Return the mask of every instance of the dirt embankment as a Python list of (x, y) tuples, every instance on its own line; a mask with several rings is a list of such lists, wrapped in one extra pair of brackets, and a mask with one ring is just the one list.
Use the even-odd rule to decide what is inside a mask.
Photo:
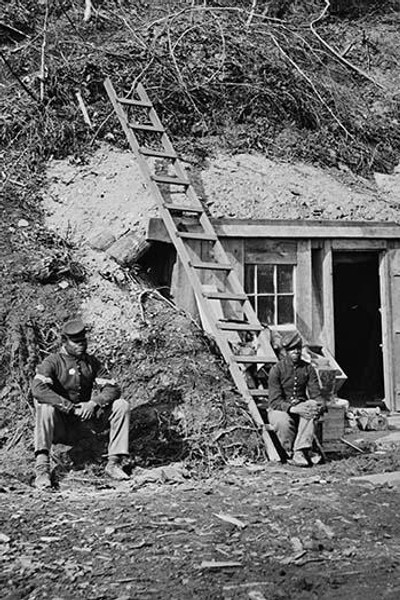
[[(109, 339), (125, 341), (138, 338), (137, 324), (140, 320), (140, 307), (136, 301), (141, 290), (130, 280), (129, 289), (123, 290), (115, 284), (115, 280), (126, 281), (126, 272), (111, 258), (108, 247), (103, 251), (93, 249), (93, 240), (102, 234), (118, 240), (129, 234), (141, 239), (145, 234), (148, 218), (157, 215), (157, 209), (132, 154), (103, 143), (86, 164), (77, 164), (67, 160), (50, 162), (48, 173), (49, 186), (44, 201), (47, 227), (76, 245), (76, 254), (88, 274), (87, 282), (81, 287), (82, 299), (81, 309), (84, 317), (92, 325), (95, 338), (109, 343)], [(400, 175), (378, 176), (380, 186), (355, 176), (347, 170), (325, 171), (307, 164), (274, 162), (260, 155), (239, 154), (235, 156), (220, 155), (210, 161), (195, 179), (200, 179), (203, 188), (198, 190), (213, 217), (292, 219), (328, 219), (368, 221), (399, 221), (398, 194), (400, 187)]]

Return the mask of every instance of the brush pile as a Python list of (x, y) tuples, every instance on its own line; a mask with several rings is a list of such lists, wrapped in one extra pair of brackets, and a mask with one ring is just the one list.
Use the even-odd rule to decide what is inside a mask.
[[(40, 173), (41, 161), (51, 156), (79, 155), (99, 138), (107, 135), (122, 144), (122, 135), (115, 121), (103, 87), (104, 77), (110, 75), (117, 90), (128, 94), (136, 80), (142, 80), (172, 135), (202, 158), (208, 154), (210, 139), (217, 137), (233, 150), (248, 151), (252, 149), (287, 158), (292, 157), (332, 166), (341, 163), (364, 175), (374, 171), (388, 172), (398, 160), (400, 146), (399, 119), (399, 101), (394, 82), (385, 74), (398, 64), (398, 49), (389, 34), (382, 40), (368, 33), (368, 23), (363, 23), (362, 33), (356, 23), (343, 23), (339, 18), (361, 4), (370, 8), (371, 2), (348, 3), (345, 11), (340, 1), (302, 3), (286, 0), (179, 2), (126, 3), (107, 0), (89, 3), (92, 11), (84, 16), (83, 0), (9, 0), (5, 5), (2, 30), (2, 54), (6, 76), (1, 99), (3, 118), (2, 142), (7, 148), (6, 189), (16, 187), (20, 193), (34, 175)], [(397, 31), (400, 17), (394, 1), (381, 6), (389, 30)]]

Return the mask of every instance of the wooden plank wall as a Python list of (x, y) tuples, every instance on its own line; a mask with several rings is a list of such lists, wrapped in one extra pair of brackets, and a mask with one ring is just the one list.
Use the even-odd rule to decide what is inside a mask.
[(313, 340), (313, 326), (312, 303), (312, 275), (311, 252), (311, 240), (299, 240), (297, 244), (297, 258), (296, 281), (296, 325), (301, 334), (308, 340)]

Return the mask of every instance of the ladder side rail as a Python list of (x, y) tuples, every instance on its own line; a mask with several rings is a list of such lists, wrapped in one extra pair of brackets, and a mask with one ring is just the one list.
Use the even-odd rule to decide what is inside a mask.
[[(176, 153), (173, 145), (165, 129), (164, 132), (161, 136), (161, 142), (165, 150), (170, 153)], [(164, 129), (163, 125), (153, 105), (149, 112), (149, 118), (151, 122), (155, 127)], [(173, 165), (179, 179), (187, 179), (187, 175), (182, 165), (181, 160), (177, 157)], [(196, 205), (200, 204), (202, 206), (197, 194), (194, 189), (191, 183), (185, 191), (185, 194), (190, 198), (188, 199)], [(137, 89), (139, 97), (144, 101), (152, 104), (150, 99), (142, 84), (138, 83)], [(215, 232), (208, 218), (207, 219), (208, 223), (206, 225), (207, 229), (204, 229), (208, 232)], [(204, 212), (204, 216), (207, 217), (206, 215)], [(212, 229), (209, 228), (210, 225)]]
[[(152, 172), (140, 151), (140, 146), (129, 123), (126, 113), (119, 102), (110, 80), (106, 79), (105, 86), (108, 94), (126, 135), (131, 148), (137, 158), (143, 173), (147, 179), (158, 202), (162, 217), (184, 267), (191, 285), (198, 300), (209, 320), (212, 333), (228, 366), (238, 390), (247, 403), (251, 415), (256, 424), (262, 428), (262, 435), (270, 460), (280, 460), (279, 456), (258, 410), (257, 406), (248, 389), (244, 375), (235, 361), (233, 352), (227, 340), (217, 326), (217, 318), (211, 304), (203, 294), (201, 281), (190, 263), (190, 257), (184, 241), (177, 236), (177, 228), (170, 212), (166, 207), (162, 193), (152, 178)], [(140, 98), (152, 106), (149, 110), (152, 114), (154, 125), (159, 129), (164, 129), (142, 85), (139, 83), (138, 90)], [(161, 134), (163, 147), (171, 154), (175, 152), (173, 147), (166, 133)], [(201, 219), (204, 215), (202, 226), (211, 227), (210, 233), (216, 233), (206, 214), (202, 212)], [(218, 239), (219, 249), (219, 258), (226, 258), (226, 264), (230, 263), (222, 246)], [(187, 178), (185, 173), (177, 158), (175, 162), (181, 171), (177, 172), (178, 177)], [(238, 291), (244, 291), (237, 277), (231, 277)], [(190, 195), (201, 204), (193, 188)], [(256, 314), (248, 301), (251, 310), (248, 314), (252, 317)], [(233, 272), (229, 271), (228, 277)], [(186, 189), (186, 193), (190, 190)]]
[(151, 104), (148, 115), (152, 125), (158, 128), (163, 128), (164, 132), (161, 137), (164, 148), (167, 152), (176, 154), (175, 150), (171, 141), (168, 136), (162, 123), (156, 111), (152, 102), (144, 88), (144, 87), (141, 83), (137, 83), (137, 92), (141, 100), (145, 101)]
[[(247, 319), (250, 324), (260, 324), (257, 316), (249, 300), (243, 304), (242, 310)], [(228, 282), (231, 286), (233, 291), (239, 293), (243, 291), (243, 288), (236, 273), (232, 270), (227, 275)], [(217, 261), (226, 264), (230, 263), (230, 262), (223, 246), (219, 239), (217, 237), (214, 246), (218, 253)], [(200, 217), (199, 221), (206, 232), (211, 234), (215, 234), (215, 230), (205, 212), (203, 212)], [(263, 338), (260, 345), (260, 348), (264, 355), (271, 356), (271, 361), (276, 361), (275, 355), (271, 348)], [(194, 197), (198, 202), (200, 202), (191, 184), (186, 191), (186, 195), (189, 190), (193, 191)], [(182, 167), (181, 173), (176, 173), (180, 176), (185, 177), (186, 175)], [(165, 135), (170, 145), (169, 149), (173, 147), (166, 133)], [(175, 165), (181, 167), (179, 159), (178, 158)], [(161, 123), (157, 117), (156, 125), (161, 125)]]
[[(129, 125), (129, 121), (125, 111), (119, 102), (114, 88), (109, 78), (106, 78), (104, 83), (106, 90), (126, 136), (131, 149), (137, 159), (143, 174), (151, 183), (153, 183), (151, 177), (152, 173), (146, 160), (140, 152), (140, 146), (137, 139)], [(161, 192), (157, 189), (158, 193)]]
[(238, 390), (246, 402), (251, 416), (253, 420), (258, 427), (266, 447), (268, 457), (270, 461), (282, 461), (271, 438), (267, 428), (261, 416), (256, 403), (254, 399), (251, 395), (247, 386), (243, 373), (240, 369), (237, 364), (228, 363), (229, 369)]
[[(177, 251), (196, 296), (201, 303), (206, 313), (213, 312), (212, 307), (206, 302), (202, 293), (201, 284), (199, 278), (195, 276), (190, 264), (191, 259), (184, 243), (176, 234), (177, 232), (176, 225), (170, 213), (164, 206), (164, 200), (158, 185), (151, 179), (152, 173), (146, 160), (140, 152), (140, 146), (132, 130), (129, 126), (127, 117), (125, 112), (118, 100), (113, 86), (110, 79), (106, 78), (105, 85), (108, 94), (126, 135), (131, 148), (138, 161), (144, 175), (148, 180), (149, 186), (155, 197), (158, 201), (158, 206), (170, 237)], [(219, 338), (219, 332), (216, 326), (216, 316), (212, 315), (210, 322), (214, 335)], [(228, 358), (224, 356), (225, 360)]]

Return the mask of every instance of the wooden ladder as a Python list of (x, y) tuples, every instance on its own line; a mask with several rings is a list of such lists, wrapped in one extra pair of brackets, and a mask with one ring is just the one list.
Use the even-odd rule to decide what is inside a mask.
[[(105, 80), (105, 88), (149, 188), (153, 194), (167, 230), (194, 292), (200, 312), (207, 322), (212, 336), (215, 340), (228, 367), (238, 390), (246, 402), (250, 413), (262, 436), (269, 460), (281, 460), (271, 437), (271, 427), (262, 420), (255, 398), (268, 395), (266, 390), (250, 389), (247, 382), (246, 369), (253, 364), (275, 363), (277, 359), (264, 329), (260, 323), (255, 312), (201, 203), (142, 84), (138, 82), (129, 98), (118, 97), (109, 78)], [(240, 353), (242, 341), (250, 338), (257, 344), (257, 352), (251, 355)]]

